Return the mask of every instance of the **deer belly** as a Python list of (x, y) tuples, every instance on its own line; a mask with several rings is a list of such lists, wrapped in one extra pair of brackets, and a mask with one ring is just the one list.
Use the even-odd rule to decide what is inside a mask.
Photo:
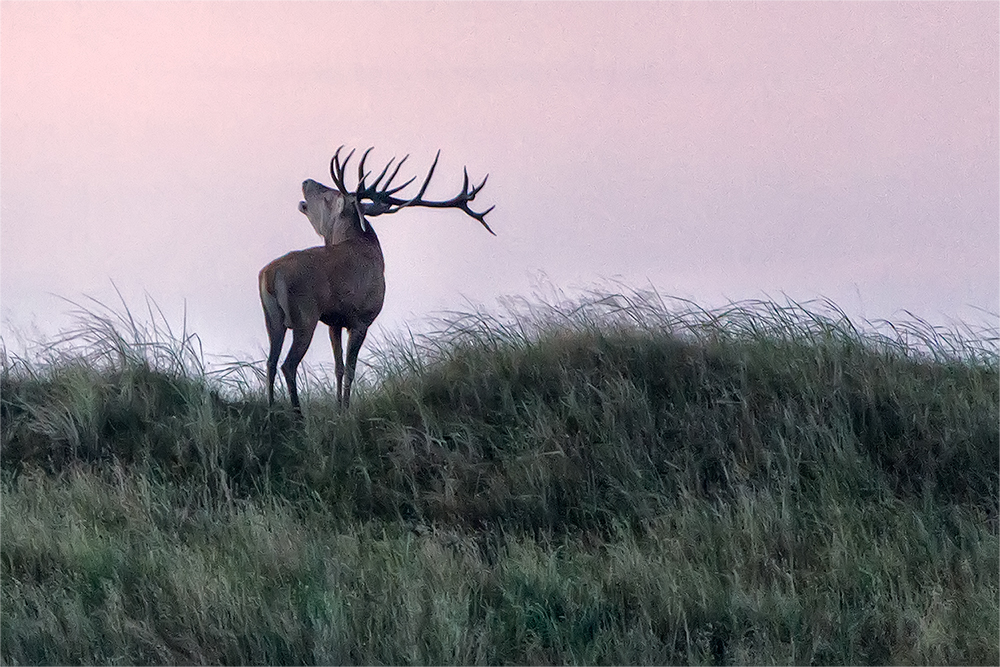
[(342, 327), (352, 329), (362, 326), (369, 327), (381, 310), (383, 302), (383, 294), (378, 292), (366, 294), (361, 298), (346, 299), (339, 302), (337, 307), (327, 309), (320, 316), (320, 320), (329, 326)]

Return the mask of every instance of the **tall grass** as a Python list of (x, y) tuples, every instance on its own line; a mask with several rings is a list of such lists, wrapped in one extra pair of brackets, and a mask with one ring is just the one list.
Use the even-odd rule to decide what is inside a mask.
[(1000, 365), (996, 332), (943, 330), (918, 321), (856, 325), (832, 304), (746, 302), (712, 311), (650, 292), (589, 295), (551, 303), (512, 302), (505, 314), (451, 313), (432, 332), (383, 343), (349, 413), (338, 413), (328, 388), (313, 380), (301, 424), (283, 407), (268, 412), (254, 365), (237, 363), (209, 371), (185, 325), (176, 336), (151, 307), (149, 325), (101, 306), (83, 309), (80, 326), (30, 360), (3, 353), (1, 401), (3, 499), (0, 658), (10, 663), (675, 663), (998, 663), (998, 471), (1000, 467)]

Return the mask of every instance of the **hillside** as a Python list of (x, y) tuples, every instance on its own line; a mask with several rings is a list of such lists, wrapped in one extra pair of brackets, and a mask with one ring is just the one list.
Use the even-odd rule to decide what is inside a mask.
[(743, 303), (715, 312), (634, 292), (593, 296), (570, 304), (526, 305), (506, 315), (454, 314), (441, 321), (440, 331), (382, 347), (348, 414), (338, 414), (326, 385), (313, 378), (305, 395), (305, 423), (296, 424), (285, 404), (269, 415), (253, 365), (235, 364), (221, 372), (206, 372), (194, 337), (98, 308), (81, 314), (80, 327), (30, 361), (4, 354), (0, 409), (3, 483), (1, 658), (6, 663), (688, 663), (998, 664), (1000, 385), (996, 334), (963, 336), (912, 322), (861, 330), (833, 307)]

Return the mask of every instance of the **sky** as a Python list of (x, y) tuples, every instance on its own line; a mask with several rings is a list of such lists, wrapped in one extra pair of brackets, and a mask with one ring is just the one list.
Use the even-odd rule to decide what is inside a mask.
[[(330, 183), (328, 162), (337, 146), (374, 147), (370, 164), (409, 154), (407, 177), (424, 175), (439, 148), (442, 156), (427, 196), (444, 199), (459, 192), (464, 165), (474, 180), (490, 175), (475, 204), (496, 207), (487, 219), (497, 237), (458, 211), (415, 209), (372, 220), (386, 256), (386, 303), (368, 336), (382, 340), (448, 310), (495, 309), (507, 298), (561, 290), (568, 295), (604, 285), (653, 289), (713, 308), (740, 299), (831, 299), (853, 318), (908, 319), (907, 311), (938, 324), (995, 322), (1000, 309), (999, 2), (480, 3), (258, 2), (2, 2), (0, 6), (0, 330), (8, 347), (23, 337), (47, 336), (70, 323), (68, 303), (90, 297), (115, 305), (115, 286), (136, 312), (150, 296), (178, 329), (183, 319), (201, 338), (206, 354), (264, 359), (266, 339), (256, 273), (275, 256), (322, 243), (297, 208), (304, 178)], [(330, 347), (321, 331), (305, 362), (330, 363)]]

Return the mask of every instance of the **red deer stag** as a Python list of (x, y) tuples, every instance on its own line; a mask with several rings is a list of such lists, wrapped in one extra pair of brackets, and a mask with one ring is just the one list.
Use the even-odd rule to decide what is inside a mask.
[[(291, 347), (281, 367), (295, 412), (301, 416), (296, 384), (296, 370), (309, 346), (318, 322), (328, 325), (336, 366), (338, 405), (348, 408), (358, 354), (370, 326), (382, 309), (385, 291), (384, 261), (378, 237), (366, 218), (395, 213), (407, 207), (457, 208), (477, 220), (493, 235), (484, 218), (494, 207), (477, 214), (468, 205), (485, 185), (486, 180), (470, 189), (467, 169), (462, 192), (450, 200), (430, 201), (422, 199), (438, 162), (439, 151), (417, 195), (407, 199), (393, 196), (413, 182), (414, 178), (396, 187), (389, 187), (408, 156), (399, 161), (383, 185), (379, 187), (396, 158), (392, 159), (369, 186), (366, 182), (365, 161), (372, 148), (363, 153), (358, 168), (358, 183), (354, 193), (349, 193), (345, 183), (344, 171), (354, 151), (349, 152), (342, 165), (339, 160), (340, 147), (331, 160), (331, 175), (336, 191), (308, 178), (302, 185), (304, 200), (298, 204), (318, 234), (324, 237), (326, 245), (288, 253), (270, 263), (259, 272), (259, 287), (270, 344), (267, 366), (268, 402), (273, 405), (273, 384), (287, 328), (293, 331)], [(342, 355), (342, 331), (348, 329), (346, 368)]]

